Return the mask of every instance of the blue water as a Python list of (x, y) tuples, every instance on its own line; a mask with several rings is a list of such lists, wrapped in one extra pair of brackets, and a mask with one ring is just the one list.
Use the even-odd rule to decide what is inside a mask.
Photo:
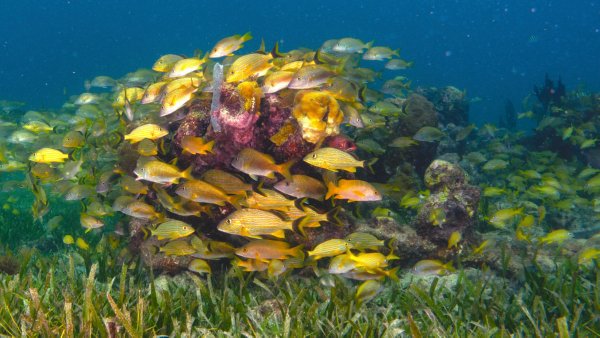
[(504, 111), (504, 99), (511, 99), (518, 104), (547, 73), (554, 78), (561, 76), (569, 90), (581, 85), (594, 90), (600, 89), (600, 72), (598, 66), (600, 51), (600, 1), (431, 1), (281, 1), (108, 1), (33, 1), (0, 2), (0, 99), (27, 101), (32, 107), (45, 108), (59, 107), (67, 96), (83, 91), (83, 81), (100, 74), (117, 77), (141, 67), (149, 68), (157, 57), (166, 53), (192, 54), (196, 48), (206, 50), (222, 37), (251, 30), (256, 39), (248, 43), (248, 48), (257, 48), (261, 36), (270, 44), (280, 40), (282, 51), (302, 46), (316, 48), (326, 39), (352, 36), (401, 49), (402, 57), (415, 61), (415, 67), (405, 73), (415, 85), (432, 86), (453, 85), (468, 92), (470, 97), (482, 97), (482, 102), (472, 104), (471, 119), (477, 122), (497, 121), (497, 116)]

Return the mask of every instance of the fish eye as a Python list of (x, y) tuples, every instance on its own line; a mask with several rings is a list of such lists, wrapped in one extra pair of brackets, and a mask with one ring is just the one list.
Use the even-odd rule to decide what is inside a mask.
[(318, 158), (317, 157), (317, 154), (313, 154), (312, 157), (314, 159)]
[(301, 80), (301, 77), (297, 77), (297, 80)]
[(226, 222), (226, 223), (231, 224), (232, 222), (231, 218), (230, 220), (229, 218)]

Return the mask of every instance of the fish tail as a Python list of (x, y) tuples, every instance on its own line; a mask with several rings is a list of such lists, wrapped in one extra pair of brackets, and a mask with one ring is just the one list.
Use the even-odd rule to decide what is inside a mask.
[(303, 247), (304, 249), (304, 244), (301, 244), (297, 246), (290, 249), (289, 254), (293, 256), (294, 257), (300, 258), (304, 258), (304, 254)]
[(386, 275), (390, 278), (395, 281), (399, 281), (399, 279), (397, 275), (398, 271), (400, 267), (401, 266), (398, 266), (386, 272)]
[(270, 53), (273, 58), (281, 57), (285, 56), (279, 50), (279, 46), (278, 41), (276, 41), (274, 46)]
[(368, 49), (369, 49), (373, 46), (374, 42), (373, 40), (371, 41), (370, 41), (365, 44), (365, 48)]
[(369, 160), (365, 162), (366, 161), (361, 161), (363, 166), (363, 167), (368, 168), (369, 171), (373, 174), (375, 174), (375, 172), (372, 166), (378, 161), (378, 158), (373, 158)]
[(205, 144), (205, 151), (208, 153), (213, 153), (213, 149), (215, 142), (215, 140), (211, 140)]
[(245, 200), (243, 195), (234, 195), (233, 197), (232, 195), (228, 202), (232, 205), (238, 210), (242, 208), (242, 204), (241, 203)]
[(193, 179), (192, 173), (193, 167), (193, 165), (191, 165), (181, 173), (181, 178), (187, 179), (189, 180)]
[(334, 182), (330, 182), (332, 181), (328, 182), (327, 183), (327, 192), (325, 198), (326, 199), (330, 199), (332, 196), (336, 194), (337, 187)]
[(341, 209), (339, 206), (327, 212), (327, 220), (332, 223), (338, 226), (344, 226), (343, 222), (338, 218), (339, 213)]
[(399, 56), (400, 49), (397, 49), (392, 51), (392, 55), (397, 56)]
[(246, 32), (241, 38), (242, 43), (248, 41), (252, 39), (254, 37), (251, 34), (251, 32)]
[(277, 171), (287, 179), (291, 179), (291, 174), (290, 170), (292, 166), (297, 162), (295, 161), (297, 160), (293, 159), (291, 160), (280, 165), (279, 165), (278, 169), (280, 169)]

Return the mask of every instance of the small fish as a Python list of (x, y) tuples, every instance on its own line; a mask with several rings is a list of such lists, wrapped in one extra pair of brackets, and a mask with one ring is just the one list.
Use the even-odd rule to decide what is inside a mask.
[(403, 148), (407, 148), (418, 144), (419, 143), (409, 137), (399, 137), (392, 140), (392, 141), (389, 145), (390, 147)]
[(572, 125), (571, 127), (565, 128), (563, 131), (562, 136), (562, 140), (566, 140), (570, 138), (573, 133), (574, 129)]
[(376, 155), (381, 155), (385, 153), (386, 149), (378, 143), (372, 139), (368, 138), (370, 139), (363, 139), (356, 142), (356, 145), (358, 148), (373, 154)]
[(401, 59), (391, 59), (386, 63), (384, 67), (387, 69), (392, 70), (403, 70), (409, 68), (413, 66), (414, 62), (412, 61), (409, 62)]
[(458, 248), (458, 244), (462, 238), (462, 234), (458, 231), (453, 231), (448, 240), (448, 244), (447, 247), (448, 249), (453, 248)]
[(475, 255), (481, 254), (492, 242), (491, 240), (484, 240), (481, 244), (473, 249), (472, 253)]
[(352, 245), (347, 241), (343, 239), (331, 239), (317, 245), (313, 250), (307, 252), (309, 257), (313, 257), (314, 260), (318, 260), (322, 258), (331, 257), (339, 255), (346, 252), (352, 248)]
[(182, 138), (181, 143), (182, 151), (187, 153), (194, 154), (204, 155), (209, 153), (213, 153), (214, 140), (208, 141), (210, 142), (205, 142), (203, 138), (200, 137), (190, 136), (189, 135)]
[(284, 261), (278, 259), (274, 259), (270, 261), (268, 265), (267, 272), (269, 278), (276, 278), (281, 275), (287, 271), (288, 267)]
[(57, 215), (50, 219), (46, 224), (47, 229), (50, 231), (52, 231), (59, 227), (61, 223), (64, 219), (63, 216), (59, 215)]
[(302, 252), (303, 245), (301, 245), (291, 248), (289, 244), (281, 241), (267, 240), (255, 240), (248, 243), (242, 247), (236, 250), (236, 254), (241, 257), (256, 259), (276, 259), (280, 260), (292, 257), (299, 257), (304, 255), (303, 250)]
[(104, 222), (95, 217), (85, 213), (81, 213), (80, 218), (80, 222), (82, 226), (82, 227), (86, 229), (86, 233), (94, 229), (96, 229), (100, 228), (104, 226)]
[(294, 201), (287, 198), (283, 195), (273, 190), (267, 189), (260, 189), (259, 193), (254, 192), (247, 197), (243, 202), (243, 205), (246, 207), (263, 210), (269, 211), (270, 210), (275, 210), (283, 212), (286, 212), (295, 207)]
[(168, 77), (171, 78), (181, 77), (189, 74), (190, 73), (201, 69), (201, 67), (206, 61), (205, 57), (201, 59), (199, 58), (186, 58), (178, 61), (174, 64), (168, 74)]
[(399, 259), (400, 258), (392, 253), (386, 256), (379, 252), (359, 253), (357, 256), (350, 251), (348, 251), (349, 258), (356, 262), (357, 267), (361, 268), (370, 273), (376, 273), (378, 269), (384, 268), (388, 266), (390, 261)]
[(224, 190), (227, 194), (234, 195), (245, 195), (247, 192), (252, 190), (252, 185), (244, 182), (243, 180), (236, 176), (232, 174), (219, 169), (210, 169), (203, 173), (201, 178), (205, 181)]
[(505, 169), (508, 165), (508, 162), (505, 161), (500, 159), (491, 159), (483, 165), (482, 169), (486, 171), (492, 171)]
[(292, 80), (289, 82), (288, 87), (290, 89), (309, 89), (313, 88), (318, 87), (326, 83), (331, 82), (332, 77), (336, 74), (330, 70), (322, 65), (309, 65), (301, 68), (292, 76)]
[(483, 196), (488, 197), (495, 197), (504, 195), (506, 192), (506, 190), (502, 188), (494, 187), (485, 187), (483, 191)]
[(234, 168), (244, 173), (254, 177), (259, 176), (263, 176), (269, 178), (275, 178), (275, 173), (279, 173), (286, 178), (291, 178), (290, 170), (291, 166), (295, 163), (295, 159), (281, 164), (276, 164), (274, 159), (269, 155), (260, 152), (251, 148), (245, 148), (235, 157), (231, 164)]
[(501, 229), (505, 228), (508, 222), (518, 215), (522, 214), (524, 209), (523, 207), (519, 208), (507, 208), (499, 210), (489, 219), (489, 223), (490, 223), (496, 227)]
[(226, 202), (238, 207), (241, 196), (229, 195), (223, 190), (204, 181), (191, 179), (179, 185), (176, 191), (177, 194), (191, 201), (203, 203), (209, 203), (224, 206)]
[(255, 209), (240, 209), (227, 216), (224, 220), (219, 223), (218, 229), (223, 232), (236, 235), (240, 235), (246, 237), (257, 238), (261, 235), (270, 235), (279, 238), (285, 238), (284, 230), (292, 230), (292, 222), (283, 220), (283, 219), (271, 212)]
[[(167, 81), (162, 81), (151, 84), (147, 87), (141, 100), (140, 101), (141, 104), (146, 104), (153, 103), (159, 101), (165, 91), (162, 90), (167, 86)], [(172, 81), (171, 83), (176, 82)]]
[(76, 246), (82, 250), (86, 251), (89, 250), (90, 247), (88, 243), (83, 239), (79, 237), (78, 237), (75, 242)]
[(355, 232), (348, 235), (345, 239), (347, 242), (351, 244), (353, 249), (362, 250), (376, 250), (379, 248), (384, 246), (385, 242), (376, 238), (375, 236), (368, 233)]
[(243, 43), (247, 42), (253, 38), (250, 32), (248, 32), (243, 35), (234, 35), (223, 39), (216, 43), (209, 55), (210, 58), (217, 58), (225, 56), (231, 56), (236, 51), (244, 47)]
[(68, 148), (78, 148), (82, 147), (85, 143), (85, 138), (83, 134), (79, 131), (68, 131), (64, 136), (62, 142), (63, 147)]
[(117, 206), (117, 200), (115, 200), (115, 204), (113, 204), (113, 209), (121, 212), (132, 217), (146, 220), (163, 219), (164, 215), (156, 211), (156, 209), (151, 205), (135, 199), (121, 208)]
[(134, 171), (138, 178), (138, 180), (144, 180), (161, 184), (177, 184), (181, 178), (188, 179), (193, 179), (192, 173), (192, 165), (182, 172), (175, 166), (156, 160), (151, 160), (144, 163), (139, 164)]
[(188, 269), (189, 270), (196, 273), (202, 274), (204, 273), (211, 274), (212, 272), (210, 265), (205, 260), (196, 258), (189, 262)]
[(159, 252), (164, 252), (165, 255), (170, 256), (187, 256), (192, 254), (196, 252), (196, 251), (187, 240), (181, 239), (177, 240), (171, 241), (159, 248)]
[(63, 238), (63, 243), (69, 245), (74, 244), (75, 242), (75, 241), (73, 237), (74, 236), (69, 235), (65, 235)]
[(388, 47), (378, 46), (376, 47), (371, 47), (364, 53), (362, 58), (363, 60), (382, 61), (387, 59), (391, 59), (395, 56), (399, 56), (399, 50), (393, 50)]
[(476, 127), (475, 124), (471, 124), (468, 126), (463, 128), (456, 134), (455, 139), (458, 142), (465, 140), (471, 133)]
[(129, 133), (124, 136), (124, 140), (126, 140), (133, 144), (137, 143), (145, 139), (156, 140), (168, 135), (168, 131), (160, 126), (155, 124), (145, 124), (134, 129)]
[(367, 49), (371, 48), (373, 42), (365, 43), (358, 39), (348, 37), (340, 39), (332, 46), (332, 50), (339, 53), (363, 53)]
[(148, 186), (141, 182), (128, 175), (125, 175), (121, 177), (120, 182), (122, 189), (130, 193), (135, 195), (142, 194), (144, 195), (148, 193)]
[(309, 176), (303, 175), (292, 175), (290, 179), (283, 180), (274, 185), (274, 188), (279, 191), (288, 195), (298, 198), (302, 198), (306, 197), (318, 200), (323, 200), (327, 190), (325, 186), (321, 181)]
[(182, 221), (176, 220), (169, 220), (162, 223), (155, 228), (151, 230), (151, 234), (157, 237), (158, 240), (168, 239), (173, 240), (185, 237), (190, 235), (194, 233), (194, 228), (190, 225)]
[(252, 53), (240, 57), (233, 62), (226, 74), (226, 82), (230, 83), (243, 81), (251, 77), (259, 77), (265, 75), (267, 71), (273, 67), (273, 65), (270, 61), (274, 58), (271, 54), (266, 54)]
[(595, 146), (597, 139), (593, 138), (595, 139), (587, 139), (583, 141), (580, 145), (580, 149), (585, 149), (590, 148)]
[(402, 108), (388, 101), (378, 101), (373, 105), (369, 107), (369, 111), (376, 114), (383, 116), (388, 116), (395, 117), (399, 116), (404, 113)]
[(74, 104), (78, 105), (89, 104), (94, 104), (100, 102), (101, 98), (99, 95), (91, 93), (81, 93), (75, 101)]
[(526, 215), (518, 224), (517, 226), (518, 228), (523, 227), (530, 227), (534, 225), (535, 224), (535, 220), (533, 216), (531, 215)]
[(559, 229), (551, 232), (539, 239), (539, 243), (544, 244), (552, 244), (557, 243), (559, 244), (573, 237), (572, 233), (564, 229)]
[(138, 144), (136, 149), (138, 153), (142, 156), (149, 157), (158, 155), (158, 148), (156, 144), (151, 140), (146, 138), (141, 141)]
[(422, 260), (418, 262), (413, 268), (413, 272), (418, 275), (443, 275), (454, 270), (452, 266), (451, 262), (445, 264), (438, 260)]
[(70, 154), (65, 154), (58, 150), (50, 148), (42, 148), (32, 154), (29, 158), (30, 161), (38, 163), (63, 163), (65, 160), (70, 158)]
[(360, 285), (357, 290), (354, 298), (356, 302), (359, 306), (367, 302), (375, 297), (383, 288), (382, 284), (376, 280), (367, 280)]
[(414, 140), (422, 142), (433, 142), (440, 141), (445, 135), (444, 133), (437, 128), (429, 126), (425, 126), (418, 130), (413, 137)]
[(325, 169), (336, 172), (339, 170), (343, 170), (354, 173), (357, 167), (364, 168), (365, 162), (356, 159), (350, 154), (336, 148), (324, 147), (310, 153), (304, 157), (304, 161), (316, 167)]
[(265, 271), (268, 269), (269, 263), (268, 263), (263, 260), (257, 260), (251, 259), (245, 260), (235, 259), (232, 264), (241, 268), (246, 272), (252, 272)]
[(588, 247), (590, 248), (586, 248), (579, 252), (578, 257), (578, 264), (585, 264), (599, 257), (600, 255), (600, 250), (596, 248), (592, 247)]
[(152, 70), (163, 73), (170, 72), (175, 64), (179, 61), (183, 59), (183, 57), (179, 55), (171, 54), (166, 54), (157, 59), (152, 68)]
[(162, 101), (160, 115), (162, 117), (169, 115), (181, 108), (189, 102), (193, 98), (193, 94), (199, 89), (196, 87), (190, 87), (188, 88), (180, 88), (166, 93)]
[(266, 76), (263, 82), (262, 90), (264, 94), (269, 94), (276, 93), (288, 87), (294, 76), (295, 72), (282, 70), (280, 71), (274, 72)]
[(108, 76), (96, 76), (95, 79), (94, 77), (90, 83), (91, 88), (92, 87), (101, 88), (111, 88), (115, 86), (116, 85), (116, 81), (112, 78)]
[(378, 201), (382, 199), (381, 195), (377, 190), (377, 189), (367, 182), (359, 180), (348, 180), (342, 179), (336, 184), (333, 182), (328, 182), (327, 186), (328, 190), (325, 199), (328, 199), (332, 197), (335, 199), (345, 199), (350, 202), (359, 201)]

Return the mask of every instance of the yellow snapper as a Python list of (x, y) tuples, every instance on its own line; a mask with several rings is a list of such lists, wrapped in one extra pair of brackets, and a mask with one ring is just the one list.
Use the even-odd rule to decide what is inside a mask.
[(238, 195), (245, 195), (247, 191), (252, 191), (252, 185), (246, 183), (238, 177), (232, 174), (219, 169), (210, 169), (203, 173), (201, 178), (205, 181), (224, 190), (227, 194)]
[(157, 237), (158, 240), (168, 239), (173, 240), (185, 237), (191, 235), (195, 231), (192, 226), (182, 221), (176, 220), (169, 220), (160, 224), (156, 228), (151, 230), (151, 234)]
[(582, 250), (578, 255), (578, 264), (585, 264), (600, 256), (600, 250), (596, 248), (592, 247), (590, 247)]
[(518, 215), (522, 214), (524, 209), (523, 207), (519, 208), (507, 208), (499, 210), (488, 220), (493, 225), (498, 228), (505, 228), (508, 222)]
[(63, 238), (63, 243), (69, 245), (74, 244), (75, 242), (75, 241), (73, 237), (74, 236), (69, 235), (65, 235)]
[(283, 180), (274, 185), (275, 189), (285, 194), (298, 198), (302, 198), (307, 197), (322, 201), (327, 190), (324, 184), (319, 180), (309, 176), (303, 175), (292, 175), (290, 179)]
[(184, 153), (197, 154), (204, 155), (208, 153), (213, 153), (214, 140), (208, 141), (210, 142), (205, 142), (203, 138), (187, 135), (182, 138), (181, 143), (182, 150)]
[(169, 115), (173, 113), (182, 107), (192, 99), (194, 92), (196, 92), (198, 88), (194, 87), (190, 87), (188, 88), (179, 88), (165, 94), (164, 98), (162, 100), (160, 115), (162, 117)]
[(30, 161), (38, 163), (63, 163), (65, 160), (70, 158), (70, 154), (65, 154), (58, 150), (50, 148), (42, 148), (32, 154), (29, 158)]
[(278, 71), (270, 74), (266, 76), (263, 82), (263, 86), (261, 87), (262, 91), (266, 94), (275, 93), (288, 87), (289, 83), (291, 82), (295, 72), (289, 71)]
[(383, 289), (382, 284), (376, 280), (367, 280), (360, 285), (357, 290), (355, 296), (355, 300), (359, 306), (372, 299)]
[(201, 66), (206, 62), (206, 58), (199, 59), (201, 58), (185, 58), (187, 59), (182, 59), (176, 62), (168, 73), (168, 77), (173, 78), (184, 76), (190, 73), (195, 71), (200, 70)]
[(369, 48), (364, 54), (362, 58), (365, 60), (378, 61), (382, 61), (386, 59), (392, 59), (393, 56), (399, 56), (399, 49), (393, 50), (389, 47), (379, 46)]
[(359, 180), (348, 180), (342, 179), (336, 184), (333, 182), (328, 182), (327, 186), (328, 190), (325, 199), (328, 199), (332, 197), (335, 199), (345, 199), (350, 202), (359, 201), (378, 201), (382, 199), (381, 195), (377, 190), (377, 189), (367, 182)]
[(166, 54), (157, 59), (152, 68), (155, 71), (165, 73), (165, 72), (169, 72), (177, 62), (183, 59), (183, 57), (179, 55), (173, 54)]
[(142, 156), (151, 157), (149, 156), (154, 156), (158, 154), (158, 148), (157, 146), (152, 140), (148, 139), (143, 139), (143, 140), (139, 142), (136, 149), (138, 153)]
[(230, 67), (226, 75), (226, 81), (227, 83), (243, 81), (251, 77), (259, 77), (266, 74), (267, 71), (273, 67), (273, 64), (269, 62), (274, 58), (271, 54), (267, 54), (251, 53), (237, 58)]
[(242, 247), (236, 250), (236, 254), (241, 257), (256, 259), (285, 259), (291, 257), (297, 257), (305, 255), (302, 251), (303, 245), (301, 245), (291, 248), (289, 244), (281, 241), (267, 240), (255, 240), (248, 243)]
[(348, 254), (353, 261), (357, 263), (357, 267), (363, 268), (368, 272), (374, 271), (377, 269), (388, 267), (389, 261), (399, 259), (399, 257), (394, 255), (391, 253), (386, 256), (378, 252), (368, 253), (359, 253), (358, 255), (354, 255), (350, 250)]
[(137, 143), (145, 139), (154, 140), (161, 138), (168, 135), (168, 131), (160, 126), (155, 124), (145, 124), (134, 129), (129, 133), (124, 136), (124, 140), (126, 140), (133, 144)]
[(210, 58), (217, 58), (225, 56), (230, 56), (236, 51), (243, 48), (243, 43), (253, 38), (250, 32), (248, 32), (243, 35), (235, 35), (228, 37), (224, 38), (215, 44), (209, 55)]
[(312, 250), (307, 252), (309, 257), (312, 257), (316, 260), (327, 257), (331, 257), (339, 255), (348, 251), (352, 248), (352, 245), (347, 241), (343, 239), (331, 239), (319, 244)]
[(351, 244), (354, 249), (360, 250), (364, 250), (368, 249), (372, 250), (376, 250), (379, 248), (384, 246), (384, 241), (378, 239), (375, 236), (368, 233), (359, 232), (355, 232), (348, 235), (345, 240)]
[(188, 270), (198, 273), (208, 273), (208, 274), (212, 273), (210, 265), (205, 260), (199, 259), (194, 259), (189, 263), (188, 268)]
[(82, 226), (82, 227), (86, 228), (86, 232), (88, 232), (94, 229), (100, 228), (104, 226), (104, 224), (102, 221), (95, 217), (85, 213), (81, 213), (80, 218), (80, 222)]
[(294, 201), (288, 199), (283, 195), (273, 190), (267, 189), (261, 189), (260, 192), (252, 192), (244, 201), (243, 205), (250, 208), (259, 209), (268, 211), (271, 210), (275, 210), (285, 212), (295, 207)]
[[(120, 211), (125, 214), (135, 218), (145, 219), (146, 220), (161, 219), (164, 217), (162, 213), (157, 212), (153, 206), (138, 200), (134, 200), (133, 202), (129, 203), (125, 206), (118, 211)], [(118, 209), (113, 207), (113, 209), (117, 210)]]
[(337, 148), (325, 147), (326, 148), (321, 148), (305, 156), (304, 161), (316, 167), (325, 169), (336, 172), (339, 170), (343, 170), (354, 173), (357, 167), (364, 167), (364, 161), (357, 160), (350, 154)]
[(82, 250), (86, 251), (89, 250), (90, 247), (88, 243), (83, 239), (79, 237), (78, 237), (76, 241), (75, 242), (76, 246)]
[(455, 232), (452, 232), (448, 240), (448, 244), (447, 247), (448, 249), (453, 248), (458, 248), (458, 244), (462, 238), (462, 234), (458, 231), (453, 231)]
[(201, 180), (189, 180), (179, 185), (176, 191), (176, 194), (192, 201), (204, 203), (209, 203), (224, 206), (226, 202), (235, 206), (236, 208), (239, 207), (239, 199), (242, 197), (235, 195), (228, 195), (224, 190), (206, 182)]
[(137, 180), (130, 176), (126, 175), (124, 175), (123, 177), (122, 175), (120, 182), (123, 189), (128, 192), (136, 195), (141, 194), (147, 194), (148, 192), (148, 187), (143, 183), (138, 180)]
[(254, 178), (257, 176), (264, 176), (270, 178), (275, 178), (275, 173), (278, 173), (287, 178), (291, 177), (290, 170), (291, 166), (295, 163), (295, 159), (281, 164), (276, 164), (274, 159), (269, 155), (260, 152), (251, 148), (245, 148), (237, 154), (231, 164), (236, 169)]
[(138, 180), (144, 180), (161, 184), (177, 184), (181, 178), (188, 179), (193, 179), (192, 172), (192, 165), (182, 172), (175, 166), (156, 160), (151, 160), (144, 163), (139, 163), (134, 172), (138, 177)]
[(285, 238), (284, 230), (293, 230), (292, 222), (283, 220), (278, 216), (273, 213), (267, 211), (255, 209), (240, 209), (227, 216), (224, 220), (219, 223), (218, 229), (223, 232), (236, 235), (240, 235), (246, 237), (258, 238), (262, 235), (270, 235), (279, 238)]
[(564, 229), (559, 229), (551, 232), (539, 239), (539, 243), (544, 244), (550, 244), (557, 243), (559, 244), (563, 242), (568, 239), (572, 238), (573, 234), (568, 231)]
[(168, 256), (185, 256), (190, 255), (196, 252), (196, 251), (187, 240), (180, 239), (173, 241), (169, 242), (160, 248), (159, 252), (164, 252)]
[(445, 264), (438, 260), (422, 260), (417, 262), (413, 268), (413, 272), (418, 275), (442, 275), (454, 271), (451, 262)]
[(166, 81), (162, 81), (151, 84), (147, 87), (142, 98), (140, 102), (143, 104), (153, 103), (158, 101), (160, 99), (163, 92), (163, 89), (167, 83)]
[(322, 65), (309, 65), (301, 68), (292, 76), (292, 80), (289, 82), (288, 87), (290, 89), (308, 89), (318, 87), (326, 83), (331, 83), (333, 76), (336, 74), (330, 70), (326, 67)]
[(79, 131), (68, 131), (64, 136), (62, 142), (63, 147), (68, 148), (77, 148), (82, 147), (85, 143), (85, 138), (83, 134)]

